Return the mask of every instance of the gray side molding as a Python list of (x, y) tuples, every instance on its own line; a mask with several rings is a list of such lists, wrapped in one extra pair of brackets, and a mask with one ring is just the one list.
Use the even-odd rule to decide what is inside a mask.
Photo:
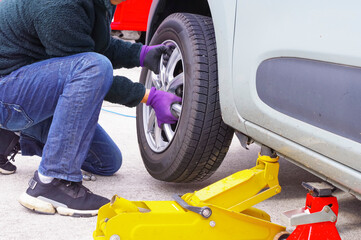
[(361, 143), (361, 68), (305, 59), (284, 57), (286, 58), (276, 58), (267, 60), (261, 63), (257, 71), (256, 84), (258, 94), (262, 101), (274, 109), (292, 117), (328, 131)]

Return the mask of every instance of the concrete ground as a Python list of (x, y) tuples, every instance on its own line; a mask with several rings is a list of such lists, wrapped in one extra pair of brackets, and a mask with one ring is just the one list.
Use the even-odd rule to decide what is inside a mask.
[[(248, 151), (242, 148), (235, 137), (229, 151), (223, 163), (217, 172), (210, 178), (203, 183), (184, 184), (166, 183), (153, 179), (144, 168), (137, 144), (135, 118), (118, 115), (122, 114), (135, 116), (135, 109), (112, 104), (104, 103), (99, 122), (119, 146), (122, 151), (124, 160), (122, 168), (112, 177), (97, 177), (96, 181), (83, 183), (92, 191), (110, 198), (115, 194), (130, 200), (171, 200), (171, 196), (175, 193), (182, 194), (202, 188), (237, 171), (254, 166), (259, 147), (253, 144)], [(22, 239), (31, 240), (43, 239), (52, 240), (67, 240), (71, 239), (80, 240), (92, 239), (92, 233), (95, 229), (96, 217), (90, 218), (79, 218), (65, 217), (58, 215), (40, 215), (27, 210), (19, 204), (17, 200), (21, 193), (26, 190), (28, 181), (38, 166), (40, 158), (36, 157), (28, 157), (16, 156), (16, 164), (18, 168), (17, 173), (9, 176), (0, 175), (0, 197), (1, 201), (0, 208), (0, 240)], [(280, 218), (283, 211), (304, 207), (306, 192), (301, 185), (302, 181), (320, 181), (316, 177), (281, 158), (279, 179), (282, 187), (282, 193), (255, 206), (264, 210), (270, 214), (274, 223), (282, 224)], [(361, 202), (347, 194), (337, 190), (336, 194), (340, 205), (340, 211), (337, 226), (342, 239), (347, 240), (360, 239), (361, 233)], [(141, 70), (137, 68), (130, 70), (123, 70), (116, 73), (127, 76), (137, 82)]]

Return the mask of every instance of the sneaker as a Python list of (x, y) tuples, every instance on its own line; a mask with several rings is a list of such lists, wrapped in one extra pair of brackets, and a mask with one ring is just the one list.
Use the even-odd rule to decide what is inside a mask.
[(11, 163), (4, 155), (0, 155), (0, 172), (1, 174), (5, 174), (6, 175), (15, 173), (16, 169), (17, 169), (16, 166)]
[(77, 217), (89, 217), (97, 215), (99, 208), (108, 203), (110, 200), (101, 196), (94, 194), (88, 189), (82, 185), (82, 182), (72, 182), (60, 179), (53, 179), (51, 183), (45, 184), (41, 182), (38, 176), (38, 172), (36, 171), (33, 178), (29, 182), (29, 187), (26, 192), (21, 195), (19, 200), (20, 204), (29, 209), (39, 213), (48, 214), (54, 214), (57, 212), (62, 215)]

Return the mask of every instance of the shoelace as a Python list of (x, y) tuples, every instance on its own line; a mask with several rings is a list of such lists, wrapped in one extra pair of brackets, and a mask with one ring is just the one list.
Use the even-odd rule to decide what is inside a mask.
[(15, 162), (15, 157), (20, 150), (20, 145), (18, 142), (11, 151), (9, 155), (10, 157), (9, 159), (7, 156), (1, 155), (0, 158), (0, 165), (3, 166), (9, 162), (11, 162), (9, 161)]
[(10, 157), (9, 162), (10, 160), (14, 162), (15, 162), (15, 157), (20, 150), (20, 145), (18, 142), (14, 147), (10, 154)]
[(66, 187), (70, 188), (73, 192), (74, 191), (78, 194), (80, 190), (80, 189), (84, 189), (86, 192), (91, 193), (92, 193), (89, 189), (82, 185), (82, 182), (74, 182), (63, 180), (60, 181), (64, 183), (65, 183)]

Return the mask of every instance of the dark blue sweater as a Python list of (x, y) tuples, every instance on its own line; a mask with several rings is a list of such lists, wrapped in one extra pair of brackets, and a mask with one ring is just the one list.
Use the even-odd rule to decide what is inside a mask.
[[(110, 24), (114, 10), (108, 0), (0, 0), (0, 75), (6, 75), (23, 66), (54, 57), (62, 57), (84, 52), (97, 52), (106, 56), (112, 63), (114, 68), (124, 67), (129, 68), (139, 66), (139, 57), (142, 44), (133, 44), (112, 38), (110, 34)], [(105, 99), (111, 102), (132, 106), (136, 106), (144, 96), (145, 88), (141, 83), (134, 83), (125, 77), (115, 76), (113, 80), (113, 84)]]

